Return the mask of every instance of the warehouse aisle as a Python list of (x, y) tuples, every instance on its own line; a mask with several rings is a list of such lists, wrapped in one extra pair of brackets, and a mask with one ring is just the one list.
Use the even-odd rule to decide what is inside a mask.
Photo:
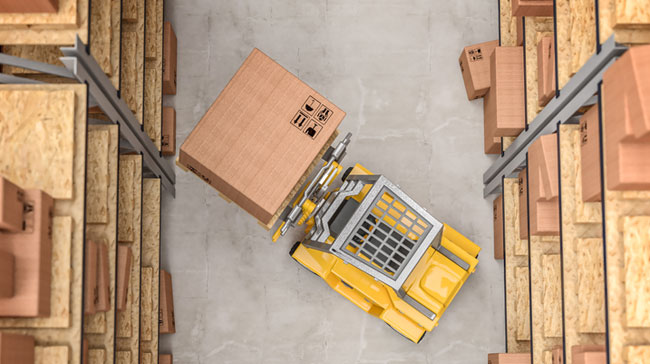
[(165, 97), (165, 105), (176, 107), (179, 146), (253, 48), (259, 48), (348, 113), (339, 130), (353, 133), (353, 140), (343, 165), (363, 164), (373, 172), (386, 175), (437, 218), (456, 228), (483, 248), (476, 274), (471, 277), (437, 327), (418, 346), (400, 337), (384, 323), (368, 315), (330, 289), (321, 280), (296, 264), (288, 255), (288, 250), (301, 234), (297, 229), (276, 243), (271, 243), (270, 233), (262, 229), (252, 217), (227, 202), (201, 180), (177, 168), (177, 199), (163, 195), (162, 223), (163, 235), (162, 264), (173, 276), (177, 334), (161, 337), (161, 352), (173, 351), (175, 364), (230, 363), (483, 363), (487, 352), (504, 352), (503, 261), (493, 260), (491, 202), (483, 199), (481, 176), (494, 158), (483, 155), (482, 100), (467, 102), (457, 59), (463, 46), (497, 38), (497, 1), (354, 0), (281, 0), (265, 1), (243, 0), (167, 0), (164, 18), (172, 22), (178, 39), (178, 95)]

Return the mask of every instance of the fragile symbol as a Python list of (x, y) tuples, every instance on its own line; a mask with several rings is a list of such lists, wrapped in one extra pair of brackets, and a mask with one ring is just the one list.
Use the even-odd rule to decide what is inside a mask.
[(301, 130), (303, 130), (303, 129), (309, 118), (308, 116), (303, 113), (299, 111), (292, 119), (291, 121), (292, 125)]
[(305, 130), (304, 133), (311, 137), (313, 139), (315, 139), (317, 135), (318, 135), (322, 128), (322, 126), (312, 120), (308, 126)]
[(477, 49), (472, 49), (468, 51), (468, 52), (470, 56), (470, 61), (477, 61), (483, 59), (482, 53), (481, 52), (481, 48), (475, 48)]
[(315, 110), (317, 110), (320, 105), (320, 101), (319, 103), (314, 97), (310, 96), (308, 98), (303, 105), (302, 109), (306, 112), (311, 115)]
[(317, 114), (316, 117), (320, 123), (325, 124), (329, 118), (333, 113), (331, 110), (324, 105), (322, 105)]

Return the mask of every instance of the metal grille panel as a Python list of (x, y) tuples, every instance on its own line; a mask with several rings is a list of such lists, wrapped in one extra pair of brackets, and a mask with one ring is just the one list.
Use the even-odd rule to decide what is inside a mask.
[(387, 188), (383, 187), (382, 191), (378, 194), (374, 201), (352, 233), (342, 246), (342, 251), (369, 266), (375, 270), (393, 279), (400, 274), (433, 226), (405, 202), (398, 197)]

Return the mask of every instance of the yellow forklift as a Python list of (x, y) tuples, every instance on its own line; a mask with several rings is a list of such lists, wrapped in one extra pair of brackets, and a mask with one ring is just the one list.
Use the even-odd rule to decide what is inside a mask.
[(440, 318), (478, 263), (479, 247), (452, 228), (438, 221), (383, 175), (375, 175), (359, 164), (347, 169), (342, 176), (343, 183), (339, 188), (328, 191), (333, 182), (343, 169), (340, 163), (350, 142), (350, 133), (334, 148), (330, 147), (323, 157), (325, 162), (313, 179), (307, 184), (281, 217), (283, 222), (273, 236), (273, 242), (295, 225), (306, 225), (306, 236), (291, 248), (290, 255), (299, 263), (323, 279), (329, 286), (368, 313), (379, 318), (405, 337), (417, 343), (438, 324)]

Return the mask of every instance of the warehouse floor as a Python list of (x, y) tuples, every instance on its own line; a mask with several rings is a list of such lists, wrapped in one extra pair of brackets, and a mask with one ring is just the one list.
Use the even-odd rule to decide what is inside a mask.
[(479, 266), (440, 321), (440, 325), (417, 346), (402, 338), (380, 320), (370, 317), (289, 258), (288, 251), (301, 233), (297, 230), (276, 243), (247, 213), (221, 199), (216, 191), (191, 174), (176, 168), (177, 192), (175, 200), (164, 194), (162, 266), (172, 272), (177, 333), (163, 336), (161, 352), (174, 352), (174, 364), (224, 363), (484, 363), (488, 352), (504, 352), (503, 262), (493, 260), (491, 201), (482, 199), (482, 174), (494, 158), (483, 155), (482, 101), (467, 102), (457, 59), (463, 46), (497, 38), (497, 1), (367, 0), (220, 0), (167, 0), (165, 17), (173, 23), (178, 40), (178, 91), (175, 97), (166, 96), (165, 105), (176, 107), (179, 146), (218, 95), (254, 46), (259, 48), (348, 113), (339, 130), (353, 133), (353, 141), (343, 165), (363, 164), (373, 172), (386, 175), (437, 218), (453, 226), (482, 247)]

